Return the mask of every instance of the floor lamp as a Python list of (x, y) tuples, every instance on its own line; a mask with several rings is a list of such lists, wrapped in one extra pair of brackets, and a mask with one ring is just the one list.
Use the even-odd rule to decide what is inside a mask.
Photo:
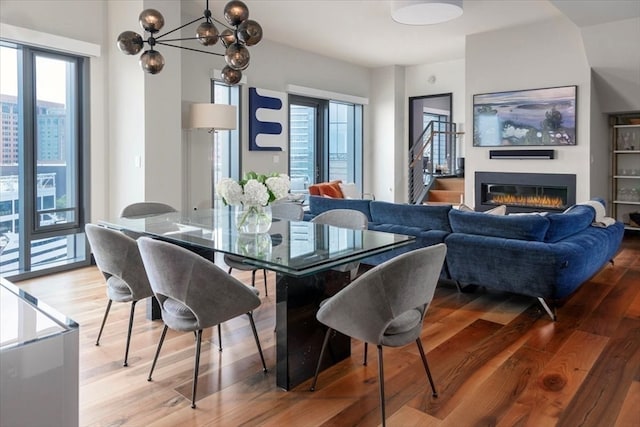
[[(196, 130), (199, 129), (207, 129), (210, 134), (215, 137), (214, 132), (218, 130), (232, 130), (237, 128), (237, 110), (236, 106), (224, 104), (202, 103), (196, 103), (190, 105), (188, 121), (188, 128)], [(214, 172), (215, 152), (215, 141), (212, 137), (211, 142), (211, 160), (210, 164), (211, 172), (211, 207), (213, 207), (214, 193), (214, 182), (215, 176)], [(191, 179), (190, 174), (191, 154), (189, 146), (187, 148), (187, 170), (185, 171), (188, 175), (187, 184), (187, 191), (188, 195), (187, 202), (187, 206), (191, 209)]]

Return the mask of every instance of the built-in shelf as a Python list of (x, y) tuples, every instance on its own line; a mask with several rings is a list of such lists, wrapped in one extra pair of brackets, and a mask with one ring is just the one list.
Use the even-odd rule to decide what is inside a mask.
[(610, 116), (611, 134), (611, 169), (612, 173), (611, 184), (611, 193), (610, 197), (613, 201), (610, 207), (612, 217), (619, 221), (623, 222), (626, 230), (640, 230), (639, 226), (631, 225), (630, 215), (640, 211), (640, 201), (616, 200), (627, 192), (632, 192), (636, 197), (628, 197), (634, 200), (638, 199), (636, 192), (640, 194), (640, 112), (629, 113)]

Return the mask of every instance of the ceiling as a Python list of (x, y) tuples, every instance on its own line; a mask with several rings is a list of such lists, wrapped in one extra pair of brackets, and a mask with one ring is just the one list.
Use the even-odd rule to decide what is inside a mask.
[[(414, 26), (399, 24), (392, 20), (390, 14), (391, 0), (244, 0), (250, 11), (250, 17), (260, 23), (263, 28), (264, 38), (278, 43), (367, 67), (379, 67), (393, 65), (415, 65), (462, 59), (465, 55), (465, 35), (507, 28), (565, 16), (579, 26), (588, 26), (640, 16), (640, 1), (636, 0), (464, 0), (464, 15), (450, 22), (428, 26)], [(182, 1), (184, 15), (196, 17), (205, 9), (205, 0)], [(222, 11), (227, 1), (209, 0), (209, 6), (215, 18), (222, 18)]]

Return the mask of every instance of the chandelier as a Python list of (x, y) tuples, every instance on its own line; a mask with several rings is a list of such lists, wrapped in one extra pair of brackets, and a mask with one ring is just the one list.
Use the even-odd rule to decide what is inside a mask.
[[(262, 38), (262, 29), (259, 23), (250, 19), (248, 7), (241, 0), (230, 0), (224, 8), (224, 16), (226, 23), (212, 17), (212, 13), (209, 9), (209, 0), (206, 0), (206, 7), (202, 16), (163, 34), (157, 34), (164, 27), (164, 18), (160, 12), (154, 9), (147, 9), (142, 11), (139, 16), (139, 24), (145, 32), (146, 39), (135, 31), (124, 31), (117, 37), (117, 46), (124, 54), (133, 55), (137, 54), (143, 49), (145, 42), (150, 47), (140, 55), (140, 65), (145, 72), (152, 74), (157, 74), (163, 69), (165, 62), (161, 53), (154, 48), (158, 45), (166, 46), (219, 56), (224, 56), (227, 65), (222, 70), (222, 78), (227, 84), (237, 84), (242, 79), (242, 71), (249, 67), (250, 57), (247, 47), (257, 44)], [(226, 49), (224, 53), (214, 52), (177, 45), (169, 42), (196, 40), (203, 46), (213, 46), (220, 40)], [(165, 36), (202, 20), (196, 29), (194, 37), (166, 39)], [(220, 32), (214, 22), (225, 28)]]

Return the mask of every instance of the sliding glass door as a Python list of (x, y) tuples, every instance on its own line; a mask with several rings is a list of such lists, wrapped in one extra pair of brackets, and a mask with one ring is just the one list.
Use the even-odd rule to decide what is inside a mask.
[(309, 184), (332, 180), (341, 180), (345, 182), (355, 182), (361, 188), (362, 174), (362, 106), (348, 103), (290, 95), (289, 100), (290, 145), (289, 150), (289, 172), (292, 184), (292, 192), (304, 193)]
[(320, 125), (324, 120), (326, 113), (326, 105), (323, 101), (293, 96), (289, 96), (290, 129), (289, 134), (290, 145), (289, 154), (289, 173), (291, 180), (291, 193), (304, 193), (308, 185), (321, 181), (324, 175), (321, 143), (324, 139), (324, 127)]

